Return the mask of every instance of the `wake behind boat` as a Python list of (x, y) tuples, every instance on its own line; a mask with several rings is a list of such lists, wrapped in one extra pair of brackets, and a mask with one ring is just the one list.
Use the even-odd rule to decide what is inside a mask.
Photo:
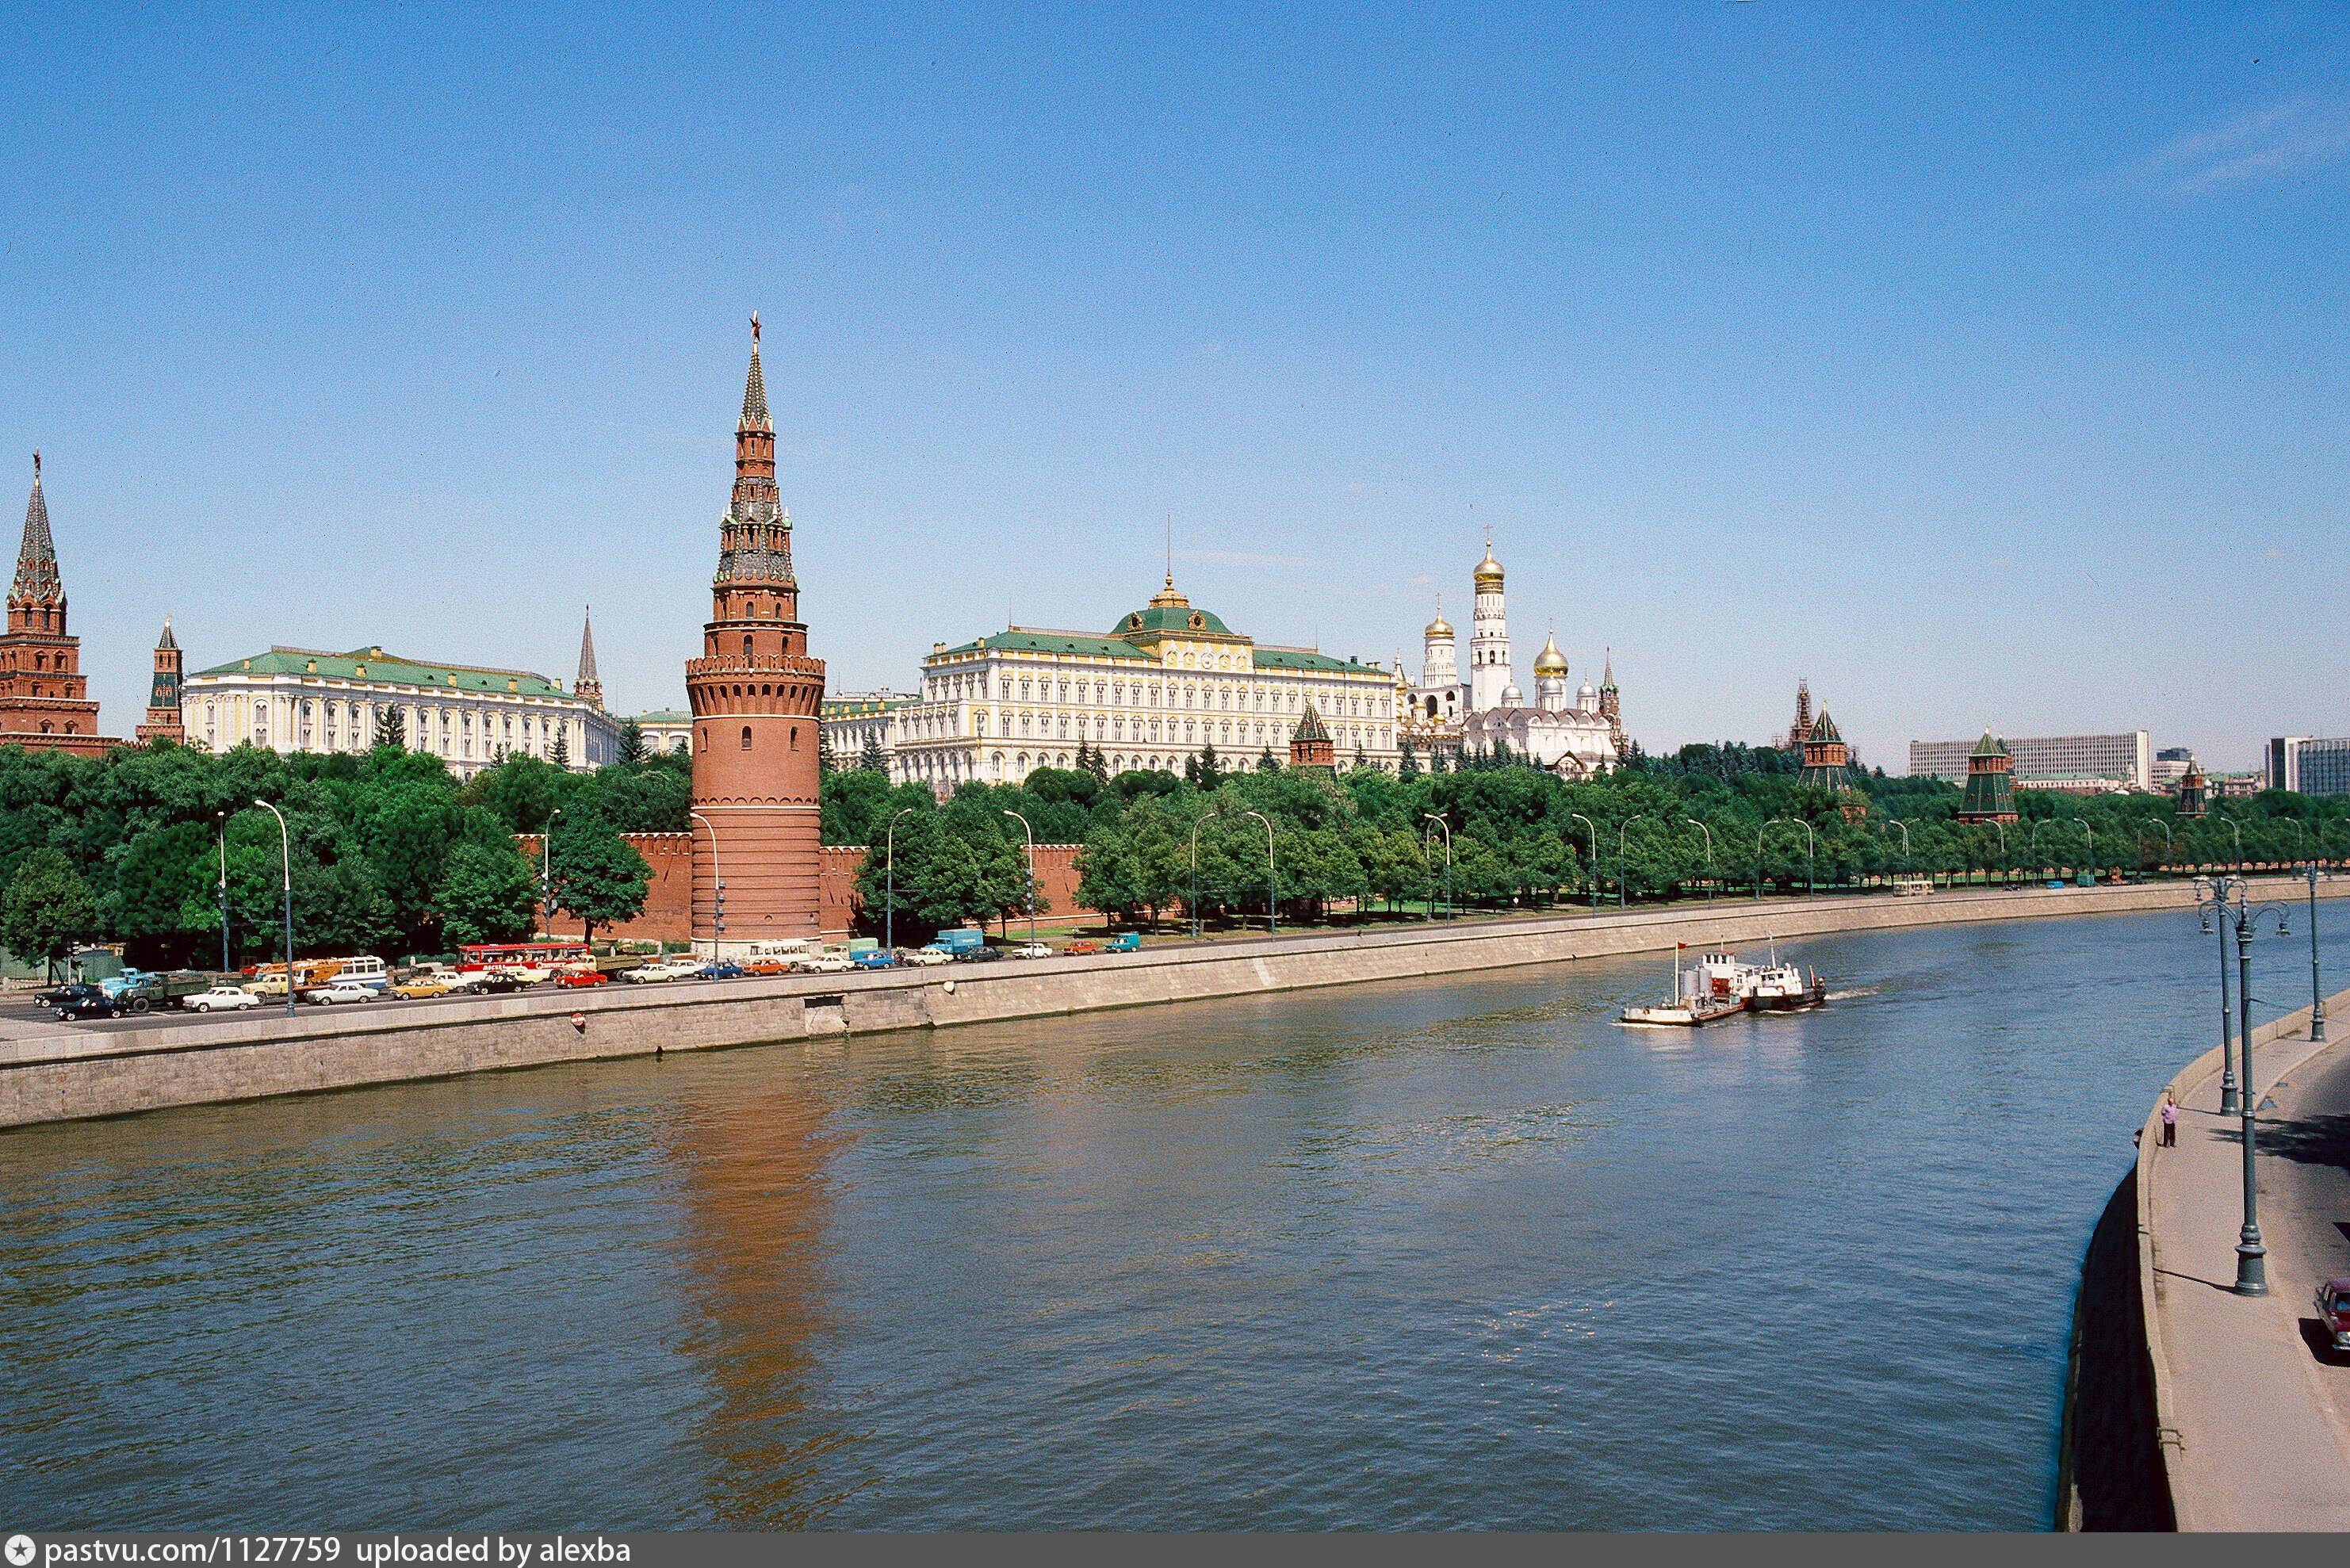
[(1684, 968), (1680, 959), (1686, 944), (1676, 944), (1673, 999), (1661, 1004), (1624, 1007), (1619, 1022), (1633, 1025), (1695, 1027), (1743, 1012), (1783, 1012), (1806, 1011), (1823, 1004), (1826, 997), (1825, 982), (1817, 973), (1776, 960), (1774, 944), (1768, 965), (1742, 964), (1729, 951), (1705, 953), (1696, 964)]

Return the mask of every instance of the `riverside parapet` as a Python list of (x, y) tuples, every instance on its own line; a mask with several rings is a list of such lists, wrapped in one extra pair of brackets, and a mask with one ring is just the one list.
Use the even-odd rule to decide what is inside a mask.
[(1841, 932), (2192, 907), (2191, 884), (1956, 892), (1937, 895), (1678, 906), (1660, 909), (1428, 924), (1158, 948), (1125, 954), (664, 987), (427, 1002), (200, 1022), (162, 1021), (130, 1031), (86, 1031), (62, 1024), (0, 1041), (0, 1127), (551, 1064), (914, 1028), (952, 1026), (1387, 980), (1424, 978), (1690, 947), (1728, 947)]

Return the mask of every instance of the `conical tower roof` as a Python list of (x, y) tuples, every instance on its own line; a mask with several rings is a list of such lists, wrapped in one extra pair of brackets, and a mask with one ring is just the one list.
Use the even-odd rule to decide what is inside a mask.
[(1824, 709), (1812, 727), (1808, 739), (1815, 742), (1841, 742), (1841, 736), (1828, 712)]
[(177, 649), (177, 645), (171, 618), (168, 615), (157, 647), (158, 650)]
[(1612, 648), (1607, 653), (1601, 685), (1602, 691), (1611, 691), (1617, 689), (1612, 669)]
[(598, 677), (592, 635), (592, 615), (583, 611), (583, 633), (575, 687), (598, 682)]
[(1970, 754), (1977, 757), (2002, 756), (2008, 755), (2007, 750), (2000, 740), (1995, 739), (1991, 732), (1987, 728), (1979, 742)]
[(737, 431), (773, 433), (764, 393), (759, 351), (759, 325), (754, 312), (752, 318), (754, 344), (747, 374), (742, 415)]
[(9, 595), (9, 603), (30, 602), (56, 602), (62, 598), (62, 589), (40, 478), (39, 457), (36, 452), (34, 480), (30, 493), (19, 555)]
[(1309, 701), (1293, 732), (1292, 742), (1328, 742), (1331, 737), (1323, 721), (1313, 704)]

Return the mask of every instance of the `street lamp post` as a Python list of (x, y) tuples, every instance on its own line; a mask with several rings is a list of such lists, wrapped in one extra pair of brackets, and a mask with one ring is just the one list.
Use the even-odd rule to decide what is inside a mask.
[(2214, 929), (2212, 917), (2215, 911), (2223, 917), (2219, 928), (2219, 952), (2221, 995), (2222, 1048), (2222, 1080), (2220, 1110), (2222, 1115), (2235, 1114), (2241, 1109), (2232, 1038), (2234, 1009), (2231, 998), (2225, 919), (2229, 888), (2232, 878), (2224, 876), (2212, 879), (2198, 878), (2198, 909), (2205, 932)]
[(2166, 840), (2166, 854), (2160, 868), (2167, 872), (2171, 860), (2175, 857), (2175, 845), (2169, 825), (2159, 821), (2150, 824), (2151, 827), (2159, 829), (2164, 833)]
[(2085, 819), (2074, 818), (2075, 824), (2083, 826), (2086, 836), (2088, 848), (2087, 857), (2087, 873), (2090, 883), (2094, 885), (2096, 879), (2096, 867), (2094, 844), (2094, 831)]
[(2257, 1089), (2251, 1075), (2249, 961), (2251, 938), (2262, 914), (2274, 913), (2279, 936), (2289, 935), (2288, 907), (2279, 902), (2246, 903), (2244, 882), (2237, 880), (2238, 902), (2232, 913), (2238, 949), (2238, 1035), (2243, 1069), (2241, 1102), (2242, 1163), (2243, 1217), (2238, 1247), (2238, 1275), (2234, 1289), (2241, 1296), (2266, 1295), (2265, 1251), (2258, 1219), (2255, 1162)]
[(219, 825), (220, 867), (218, 888), (223, 961), (222, 973), (230, 973), (230, 950), (227, 888), (225, 867), (225, 826), (226, 811), (215, 812)]
[(1266, 829), (1268, 840), (1268, 935), (1277, 935), (1277, 880), (1275, 872), (1273, 826), (1267, 817), (1253, 810), (1246, 810), (1243, 814), (1259, 821)]
[[(1033, 831), (1026, 818), (1017, 812), (1005, 808), (1002, 813), (1021, 822), (1026, 837), (1026, 859), (1027, 870), (1026, 909), (1029, 943), (1033, 946), (1035, 941), (1035, 885)], [(1196, 891), (1196, 851), (1194, 864), (1194, 877)]]
[(1994, 819), (1991, 825), (1998, 831), (2002, 874), (2002, 885), (2004, 889), (2012, 880), (2011, 868), (2004, 839), (2004, 824)]
[(1568, 815), (1573, 819), (1583, 823), (1586, 827), (1591, 854), (1589, 872), (1592, 883), (1591, 901), (1594, 911), (1597, 910), (1599, 898), (1599, 867), (1596, 857), (1596, 827), (1588, 818), (1578, 813), (1569, 812)]
[(914, 809), (909, 806), (898, 810), (890, 818), (885, 836), (885, 948), (894, 954), (894, 829), (896, 821)]
[(709, 831), (712, 842), (713, 888), (713, 929), (712, 960), (714, 964), (719, 958), (720, 943), (723, 935), (723, 884), (719, 856), (719, 844), (714, 826), (708, 818), (697, 811), (690, 811), (688, 815)]
[(2314, 1044), (2325, 1041), (2324, 1002), (2319, 967), (2318, 937), (2315, 918), (2315, 892), (2319, 867), (2313, 860), (2305, 867), (2308, 885), (2313, 1000), (2312, 1020), (2310, 1038)]
[(1454, 918), (1452, 882), (1453, 846), (1450, 826), (1440, 815), (1423, 813), (1424, 818), (1434, 823), (1443, 830), (1447, 841), (1446, 903), (1448, 922)]
[(1708, 874), (1708, 900), (1710, 905), (1714, 898), (1713, 858), (1709, 826), (1694, 818), (1684, 818), (1689, 825), (1699, 826), (1705, 837)]
[[(542, 836), (542, 878), (543, 933), (552, 939), (555, 909), (551, 880), (551, 842), (555, 818), (561, 815), (561, 808), (553, 808)], [(713, 945), (713, 961), (717, 955)], [(713, 858), (714, 855), (714, 833), (713, 829)]]
[(286, 998), (286, 1013), (290, 1020), (295, 1012), (295, 977), (293, 955), (294, 943), (290, 874), (290, 839), (285, 819), (276, 807), (265, 801), (255, 799), (255, 805), (269, 811), (278, 821), (281, 830), (281, 854), (284, 877), (284, 906)]
[(1890, 826), (1899, 828), (1902, 835), (1904, 847), (1903, 856), (1903, 867), (1905, 874), (1908, 871), (1911, 862), (1910, 840), (1906, 821), (1902, 819), (1887, 817), (1887, 821)]

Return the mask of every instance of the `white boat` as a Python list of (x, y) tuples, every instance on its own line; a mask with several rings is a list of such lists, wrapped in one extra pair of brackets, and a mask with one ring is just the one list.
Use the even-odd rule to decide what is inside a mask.
[(1746, 1012), (1773, 1012), (1804, 1011), (1823, 1004), (1825, 995), (1824, 981), (1816, 973), (1776, 960), (1774, 944), (1767, 965), (1742, 964), (1731, 952), (1706, 952), (1697, 963), (1684, 969), (1680, 961), (1681, 947), (1676, 946), (1673, 1001), (1659, 1005), (1625, 1007), (1620, 1022), (1634, 1024), (1693, 1027)]

